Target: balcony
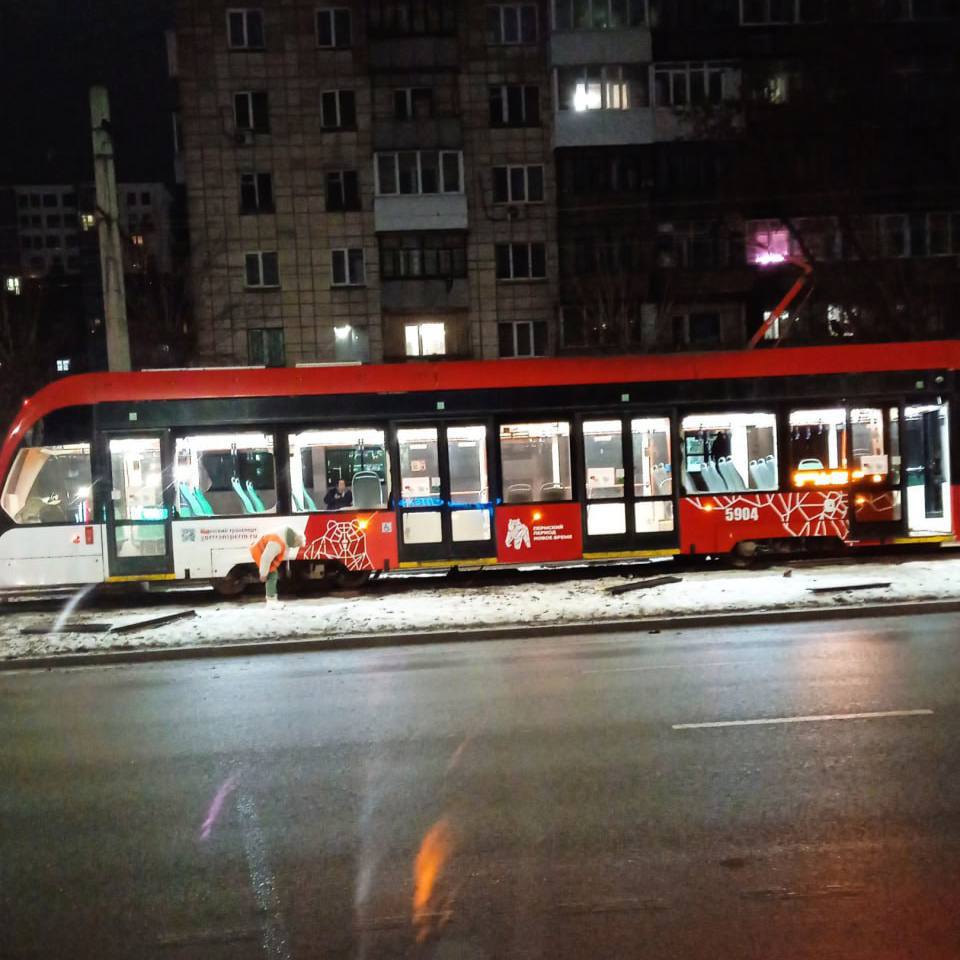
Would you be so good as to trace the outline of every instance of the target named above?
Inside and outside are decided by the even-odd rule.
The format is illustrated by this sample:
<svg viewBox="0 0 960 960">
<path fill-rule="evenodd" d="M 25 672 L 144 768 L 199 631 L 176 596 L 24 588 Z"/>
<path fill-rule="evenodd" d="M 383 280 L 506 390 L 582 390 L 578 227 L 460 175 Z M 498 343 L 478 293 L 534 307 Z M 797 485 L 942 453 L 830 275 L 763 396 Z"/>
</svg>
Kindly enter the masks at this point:
<svg viewBox="0 0 960 960">
<path fill-rule="evenodd" d="M 390 119 L 376 121 L 372 133 L 374 151 L 433 149 L 447 149 L 460 150 L 463 145 L 462 123 L 460 117 L 440 117 L 434 118 L 407 120 Z"/>
<path fill-rule="evenodd" d="M 466 196 L 462 194 L 411 194 L 407 195 L 379 196 L 374 197 L 375 232 L 406 232 L 426 230 L 466 230 L 468 226 L 468 212 Z"/>
<path fill-rule="evenodd" d="M 608 30 L 578 30 L 556 31 L 551 34 L 550 47 L 550 60 L 553 67 L 590 63 L 649 63 L 652 59 L 652 49 L 651 32 L 646 26 L 628 29 Z"/>
<path fill-rule="evenodd" d="M 621 146 L 636 144 L 652 144 L 657 137 L 652 107 L 640 107 L 627 110 L 560 110 L 555 113 L 554 124 L 554 146 L 558 148 L 570 147 Z"/>
<path fill-rule="evenodd" d="M 426 72 L 438 70 L 458 70 L 460 61 L 458 45 L 458 38 L 454 36 L 403 36 L 371 38 L 369 45 L 369 62 L 371 72 Z"/>
<path fill-rule="evenodd" d="M 381 306 L 384 311 L 397 314 L 426 313 L 466 310 L 469 308 L 469 284 L 466 277 L 445 279 L 408 279 L 386 280 L 381 282 Z"/>
</svg>

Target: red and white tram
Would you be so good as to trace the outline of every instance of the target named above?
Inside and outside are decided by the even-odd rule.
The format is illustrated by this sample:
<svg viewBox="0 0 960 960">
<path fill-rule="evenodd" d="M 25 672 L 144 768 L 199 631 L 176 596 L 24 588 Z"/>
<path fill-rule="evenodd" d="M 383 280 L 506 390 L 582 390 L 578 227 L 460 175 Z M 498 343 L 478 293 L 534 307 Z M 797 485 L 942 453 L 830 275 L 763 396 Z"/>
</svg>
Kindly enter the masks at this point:
<svg viewBox="0 0 960 960">
<path fill-rule="evenodd" d="M 960 343 L 949 341 L 683 355 L 271 369 L 211 369 L 91 374 L 58 380 L 25 402 L 0 451 L 0 589 L 130 580 L 235 580 L 249 571 L 249 545 L 265 532 L 289 525 L 306 534 L 299 563 L 358 572 L 492 564 L 519 565 L 792 548 L 830 541 L 851 545 L 955 541 L 958 501 L 949 422 Z M 343 480 L 349 507 L 329 494 Z"/>
</svg>

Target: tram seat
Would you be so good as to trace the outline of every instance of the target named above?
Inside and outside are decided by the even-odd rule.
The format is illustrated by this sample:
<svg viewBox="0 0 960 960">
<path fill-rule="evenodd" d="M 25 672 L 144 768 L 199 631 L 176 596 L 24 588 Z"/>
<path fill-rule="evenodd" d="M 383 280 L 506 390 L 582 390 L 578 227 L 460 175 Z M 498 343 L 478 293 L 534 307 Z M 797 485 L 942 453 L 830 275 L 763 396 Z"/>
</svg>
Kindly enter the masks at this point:
<svg viewBox="0 0 960 960">
<path fill-rule="evenodd" d="M 701 467 L 700 475 L 706 485 L 707 492 L 723 492 L 727 490 L 726 483 L 714 464 L 710 461 L 705 461 Z"/>
<path fill-rule="evenodd" d="M 532 485 L 528 483 L 515 483 L 509 485 L 504 492 L 504 501 L 508 503 L 529 502 L 532 498 Z"/>
<path fill-rule="evenodd" d="M 304 502 L 307 509 L 312 512 L 317 512 L 318 508 L 313 498 L 307 489 L 303 488 L 303 494 Z"/>
<path fill-rule="evenodd" d="M 257 512 L 254 508 L 243 488 L 239 479 L 235 476 L 231 478 L 231 484 L 242 505 L 243 512 L 247 514 L 252 514 Z"/>
<path fill-rule="evenodd" d="M 291 496 L 292 502 L 295 512 L 304 512 L 304 506 L 303 501 L 295 492 L 291 491 Z"/>
<path fill-rule="evenodd" d="M 203 512 L 201 507 L 189 485 L 185 482 L 180 482 L 179 487 L 181 498 L 181 503 L 180 510 L 181 516 L 200 516 Z"/>
<path fill-rule="evenodd" d="M 750 468 L 751 486 L 755 489 L 771 489 L 776 487 L 776 473 L 774 468 L 774 464 L 769 460 L 759 459 L 755 461 L 751 461 Z"/>
<path fill-rule="evenodd" d="M 692 494 L 698 494 L 706 491 L 706 486 L 700 475 L 699 471 L 685 471 L 683 473 L 683 487 L 685 492 Z"/>
<path fill-rule="evenodd" d="M 383 489 L 379 478 L 374 472 L 358 472 L 352 479 L 351 487 L 353 507 L 360 509 L 372 509 L 384 506 Z"/>
<path fill-rule="evenodd" d="M 252 505 L 253 505 L 255 512 L 262 513 L 266 512 L 265 505 L 257 492 L 251 480 L 247 480 L 245 485 L 248 496 Z"/>
<path fill-rule="evenodd" d="M 741 491 L 747 489 L 745 482 L 733 462 L 731 458 L 727 457 L 718 459 L 718 469 L 729 490 L 734 491 Z"/>
<path fill-rule="evenodd" d="M 201 509 L 201 513 L 206 516 L 213 516 L 214 512 L 212 507 L 206 497 L 204 493 L 200 488 L 194 487 L 193 489 L 193 493 Z"/>
<path fill-rule="evenodd" d="M 565 499 L 565 494 L 563 485 L 555 482 L 549 482 L 541 485 L 539 495 L 539 499 L 543 501 L 556 501 Z"/>
</svg>

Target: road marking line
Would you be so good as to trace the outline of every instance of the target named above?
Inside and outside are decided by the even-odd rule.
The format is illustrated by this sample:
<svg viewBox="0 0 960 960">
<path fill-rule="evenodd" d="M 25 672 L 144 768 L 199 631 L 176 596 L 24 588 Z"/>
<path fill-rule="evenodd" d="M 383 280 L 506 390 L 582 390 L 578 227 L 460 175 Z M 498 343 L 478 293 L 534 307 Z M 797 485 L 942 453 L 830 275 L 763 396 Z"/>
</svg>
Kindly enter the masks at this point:
<svg viewBox="0 0 960 960">
<path fill-rule="evenodd" d="M 713 728 L 759 725 L 766 725 L 845 720 L 866 719 L 933 715 L 934 711 L 929 709 L 901 710 L 853 713 L 847 714 L 816 715 L 707 722 L 697 723 L 675 724 L 671 727 L 675 730 Z"/>
<path fill-rule="evenodd" d="M 754 664 L 762 661 L 754 660 L 732 660 L 734 661 L 694 662 L 687 664 L 649 665 L 630 667 L 614 667 L 585 669 L 580 672 L 589 674 L 598 673 L 633 672 L 661 670 L 684 669 L 699 667 L 705 667 L 728 666 L 744 664 Z"/>
<path fill-rule="evenodd" d="M 262 926 L 261 933 L 263 949 L 267 960 L 291 960 L 286 931 L 281 914 L 276 879 L 269 866 L 266 839 L 253 801 L 248 795 L 238 795 L 236 807 L 242 822 L 242 837 L 252 891 L 262 916 Z"/>
</svg>

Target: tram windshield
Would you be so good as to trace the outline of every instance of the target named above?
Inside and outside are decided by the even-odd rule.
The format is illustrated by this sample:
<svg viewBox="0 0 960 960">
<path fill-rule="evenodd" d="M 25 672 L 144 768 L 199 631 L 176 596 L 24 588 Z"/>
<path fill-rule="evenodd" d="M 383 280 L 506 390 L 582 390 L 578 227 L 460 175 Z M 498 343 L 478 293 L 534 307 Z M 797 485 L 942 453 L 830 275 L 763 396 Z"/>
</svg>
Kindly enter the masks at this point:
<svg viewBox="0 0 960 960">
<path fill-rule="evenodd" d="M 86 523 L 92 520 L 90 444 L 83 442 L 59 445 L 27 446 L 21 448 L 14 461 L 3 489 L 2 504 L 4 510 L 17 524 Z"/>
</svg>

